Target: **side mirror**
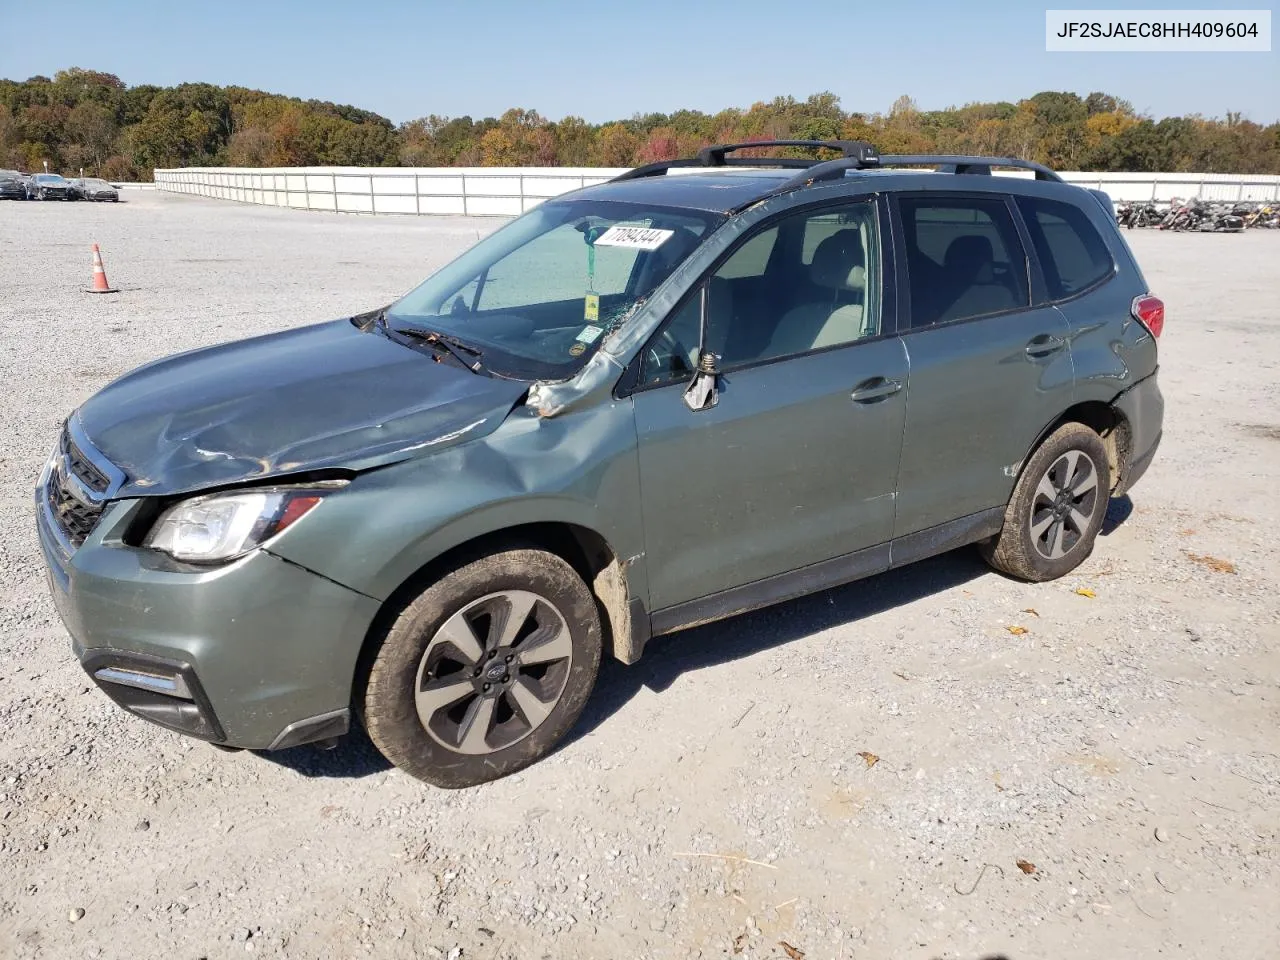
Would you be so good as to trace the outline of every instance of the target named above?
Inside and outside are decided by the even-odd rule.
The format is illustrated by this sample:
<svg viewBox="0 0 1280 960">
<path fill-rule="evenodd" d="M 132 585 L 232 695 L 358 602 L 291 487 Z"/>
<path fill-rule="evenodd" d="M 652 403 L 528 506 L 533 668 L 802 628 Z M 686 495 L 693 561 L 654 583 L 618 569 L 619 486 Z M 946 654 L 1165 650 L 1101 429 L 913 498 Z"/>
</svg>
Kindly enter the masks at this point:
<svg viewBox="0 0 1280 960">
<path fill-rule="evenodd" d="M 684 402 L 690 410 L 696 412 L 714 407 L 718 402 L 718 382 L 719 378 L 718 357 L 704 348 L 701 351 L 697 371 L 683 395 Z"/>
</svg>

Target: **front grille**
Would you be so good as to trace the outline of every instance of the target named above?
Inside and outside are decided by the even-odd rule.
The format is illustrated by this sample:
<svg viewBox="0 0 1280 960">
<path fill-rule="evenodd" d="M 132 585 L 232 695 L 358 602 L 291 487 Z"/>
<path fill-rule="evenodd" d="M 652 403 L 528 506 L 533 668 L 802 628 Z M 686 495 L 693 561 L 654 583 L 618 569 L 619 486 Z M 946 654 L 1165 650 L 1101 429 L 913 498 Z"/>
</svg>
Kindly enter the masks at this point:
<svg viewBox="0 0 1280 960">
<path fill-rule="evenodd" d="M 57 468 L 50 471 L 46 489 L 47 502 L 53 517 L 72 546 L 79 547 L 93 530 L 101 516 L 105 503 L 86 502 L 74 494 L 71 485 L 65 483 L 62 469 L 68 470 L 82 486 L 98 494 L 106 492 L 110 484 L 109 478 L 89 460 L 70 438 L 65 427 L 59 441 L 61 457 Z"/>
<path fill-rule="evenodd" d="M 76 547 L 80 546 L 96 525 L 102 512 L 102 507 L 84 503 L 64 489 L 60 475 L 56 471 L 50 474 L 48 485 L 48 501 L 52 514 L 69 541 Z"/>
<path fill-rule="evenodd" d="M 64 429 L 61 442 L 63 452 L 67 458 L 68 465 L 76 477 L 87 487 L 97 493 L 102 493 L 106 491 L 110 483 L 109 478 L 90 462 L 70 438 L 66 430 Z"/>
</svg>

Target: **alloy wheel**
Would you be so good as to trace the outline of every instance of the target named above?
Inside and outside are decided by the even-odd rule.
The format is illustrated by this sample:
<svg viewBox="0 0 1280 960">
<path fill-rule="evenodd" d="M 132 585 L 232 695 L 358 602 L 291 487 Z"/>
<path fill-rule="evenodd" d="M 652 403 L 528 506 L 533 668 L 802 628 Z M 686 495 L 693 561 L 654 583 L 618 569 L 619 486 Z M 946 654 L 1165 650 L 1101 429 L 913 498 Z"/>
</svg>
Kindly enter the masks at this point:
<svg viewBox="0 0 1280 960">
<path fill-rule="evenodd" d="M 466 605 L 443 624 L 429 642 L 418 667 L 414 691 L 416 711 L 423 728 L 439 745 L 460 754 L 485 755 L 511 746 L 536 730 L 554 710 L 564 691 L 572 662 L 573 644 L 565 618 L 550 600 L 528 591 L 511 590 L 486 595 Z"/>
<path fill-rule="evenodd" d="M 1032 502 L 1029 521 L 1031 538 L 1037 552 L 1046 559 L 1057 560 L 1074 550 L 1084 539 L 1100 495 L 1097 470 L 1091 458 L 1080 450 L 1068 450 L 1054 461 L 1038 483 Z"/>
</svg>

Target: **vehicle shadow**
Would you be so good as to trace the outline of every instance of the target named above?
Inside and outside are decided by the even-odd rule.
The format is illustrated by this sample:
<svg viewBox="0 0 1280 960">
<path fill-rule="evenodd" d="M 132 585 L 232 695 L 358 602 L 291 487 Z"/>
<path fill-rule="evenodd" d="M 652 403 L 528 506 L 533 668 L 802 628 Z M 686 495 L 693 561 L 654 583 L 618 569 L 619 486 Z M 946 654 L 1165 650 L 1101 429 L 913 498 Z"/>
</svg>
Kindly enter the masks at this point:
<svg viewBox="0 0 1280 960">
<path fill-rule="evenodd" d="M 1110 499 L 1100 532 L 1100 536 L 1108 536 L 1127 521 L 1134 509 L 1133 502 L 1127 493 L 1119 498 Z"/>
<path fill-rule="evenodd" d="M 773 648 L 816 632 L 851 623 L 964 584 L 992 571 L 973 547 L 964 547 L 914 564 L 822 592 L 721 621 L 651 640 L 641 661 L 629 667 L 607 657 L 603 662 L 595 690 L 579 722 L 561 744 L 565 745 L 590 734 L 644 688 L 659 692 L 667 689 L 681 674 L 708 667 L 712 667 Z M 1101 533 L 1108 536 L 1131 516 L 1133 504 L 1128 495 L 1110 500 Z"/>
<path fill-rule="evenodd" d="M 253 751 L 257 757 L 289 769 L 308 778 L 327 779 L 357 779 L 388 771 L 393 767 L 375 747 L 359 724 L 353 722 L 350 733 L 341 739 L 334 749 L 322 749 L 310 744 L 277 751 Z"/>
<path fill-rule="evenodd" d="M 716 666 L 772 649 L 816 632 L 851 623 L 964 584 L 991 572 L 973 547 L 961 549 L 839 587 L 735 617 L 650 640 L 640 662 L 629 667 L 609 658 L 603 661 L 597 685 L 578 724 L 565 739 L 565 745 L 593 732 L 644 688 L 661 693 L 685 673 Z"/>
</svg>

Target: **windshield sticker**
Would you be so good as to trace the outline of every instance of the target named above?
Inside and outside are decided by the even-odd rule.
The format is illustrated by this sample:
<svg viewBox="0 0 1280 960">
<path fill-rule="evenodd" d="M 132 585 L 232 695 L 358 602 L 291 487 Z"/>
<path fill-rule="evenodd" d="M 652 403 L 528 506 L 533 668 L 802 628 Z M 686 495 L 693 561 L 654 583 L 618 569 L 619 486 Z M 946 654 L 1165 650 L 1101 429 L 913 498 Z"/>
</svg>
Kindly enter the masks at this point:
<svg viewBox="0 0 1280 960">
<path fill-rule="evenodd" d="M 652 251 L 657 249 L 674 234 L 674 230 L 614 225 L 595 240 L 595 246 L 613 246 Z"/>
<path fill-rule="evenodd" d="M 574 357 L 580 356 L 585 352 L 587 344 L 575 341 L 569 349 L 569 354 Z"/>
<path fill-rule="evenodd" d="M 579 334 L 576 338 L 577 341 L 586 344 L 591 344 L 603 333 L 603 327 L 592 325 L 587 325 Z"/>
<path fill-rule="evenodd" d="M 591 322 L 596 322 L 599 318 L 599 310 L 600 298 L 598 294 L 588 292 L 585 297 L 584 319 Z"/>
</svg>

